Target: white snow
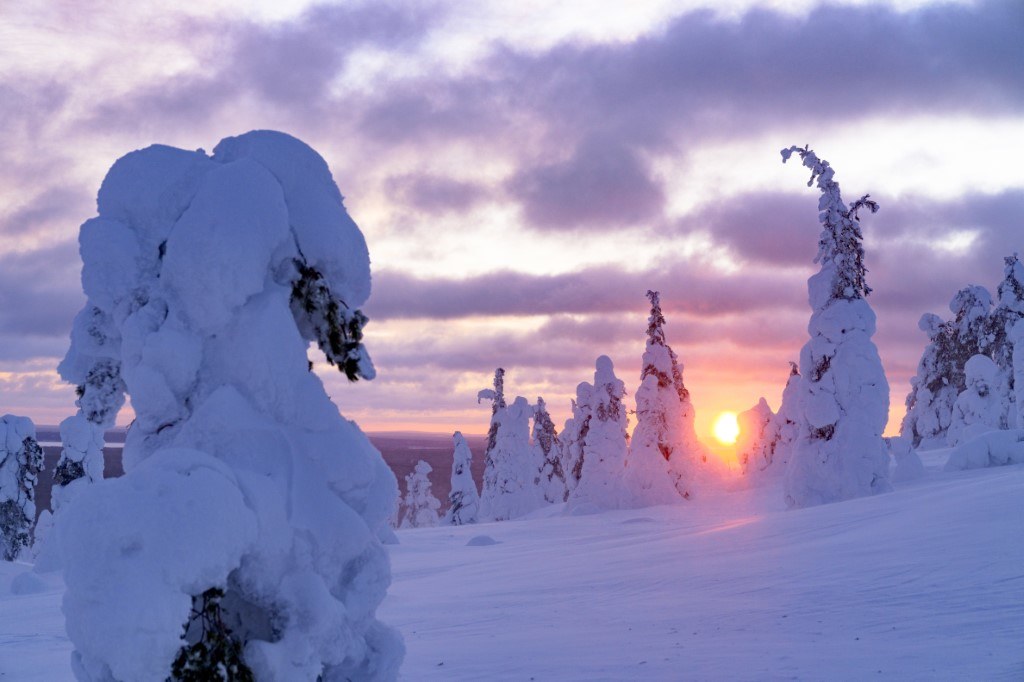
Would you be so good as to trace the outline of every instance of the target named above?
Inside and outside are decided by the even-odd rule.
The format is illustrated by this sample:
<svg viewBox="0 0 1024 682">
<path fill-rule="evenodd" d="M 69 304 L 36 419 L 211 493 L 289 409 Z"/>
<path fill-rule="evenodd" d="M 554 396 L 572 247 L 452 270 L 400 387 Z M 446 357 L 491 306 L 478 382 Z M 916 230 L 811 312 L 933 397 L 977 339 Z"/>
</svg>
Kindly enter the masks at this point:
<svg viewBox="0 0 1024 682">
<path fill-rule="evenodd" d="M 576 517 L 560 515 L 555 505 L 546 516 L 493 524 L 400 531 L 401 545 L 390 546 L 394 580 L 379 615 L 402 631 L 408 648 L 401 679 L 418 680 L 846 679 L 1020 679 L 1024 674 L 1023 510 L 1024 465 L 944 474 L 945 452 L 923 453 L 927 476 L 887 494 L 791 511 L 783 510 L 779 482 L 729 493 L 707 491 L 694 503 Z M 70 650 L 59 609 L 63 586 L 55 575 L 44 575 L 42 592 L 12 594 L 12 584 L 31 567 L 21 563 L 0 563 L 0 678 L 26 682 L 71 681 Z"/>
</svg>

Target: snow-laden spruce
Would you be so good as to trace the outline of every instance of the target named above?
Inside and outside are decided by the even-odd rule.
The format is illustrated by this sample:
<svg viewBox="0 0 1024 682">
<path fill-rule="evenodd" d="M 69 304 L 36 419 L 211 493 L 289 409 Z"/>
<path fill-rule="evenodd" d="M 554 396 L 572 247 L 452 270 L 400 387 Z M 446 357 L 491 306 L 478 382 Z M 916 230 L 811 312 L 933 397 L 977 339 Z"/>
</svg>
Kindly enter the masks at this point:
<svg viewBox="0 0 1024 682">
<path fill-rule="evenodd" d="M 540 470 L 537 477 L 537 483 L 547 503 L 562 503 L 567 499 L 568 491 L 565 474 L 562 464 L 562 448 L 553 422 L 542 397 L 538 397 L 537 402 L 534 408 L 532 434 L 533 460 L 540 463 Z"/>
<path fill-rule="evenodd" d="M 8 414 L 0 418 L 0 560 L 13 561 L 24 555 L 31 546 L 33 529 L 36 517 L 35 490 L 39 474 L 43 467 L 43 452 L 36 439 L 35 425 L 29 418 Z"/>
<path fill-rule="evenodd" d="M 402 511 L 401 528 L 410 528 L 431 527 L 438 526 L 440 502 L 432 492 L 432 486 L 429 476 L 433 469 L 425 460 L 419 460 L 411 473 L 406 476 L 406 492 L 401 505 Z"/>
<path fill-rule="evenodd" d="M 1010 337 L 1013 344 L 1012 360 L 1013 364 L 1014 389 L 1018 428 L 1024 429 L 1024 318 L 1015 324 L 1010 333 Z"/>
<path fill-rule="evenodd" d="M 915 448 L 926 449 L 945 447 L 954 404 L 966 385 L 964 367 L 968 359 L 984 351 L 988 344 L 986 331 L 992 301 L 990 293 L 983 286 L 971 285 L 958 290 L 948 306 L 953 315 L 952 320 L 944 321 L 934 314 L 926 313 L 919 322 L 919 328 L 928 335 L 929 340 L 918 366 L 917 374 L 911 381 L 912 388 L 906 399 L 907 412 L 901 425 L 901 435 L 911 440 Z"/>
<path fill-rule="evenodd" d="M 681 374 L 674 354 L 666 341 L 664 330 L 665 319 L 660 306 L 659 292 L 648 290 L 647 295 L 651 305 L 639 386 L 635 395 L 637 423 L 632 435 L 626 467 L 627 486 L 638 505 L 646 506 L 678 502 L 681 496 L 689 497 L 693 485 L 694 453 L 684 450 L 684 411 L 678 386 L 682 383 Z M 668 463 L 674 459 L 674 470 Z"/>
<path fill-rule="evenodd" d="M 542 492 L 536 483 L 540 467 L 529 444 L 530 428 L 528 422 L 534 411 L 524 397 L 517 397 L 512 403 L 497 411 L 492 422 L 496 424 L 494 446 L 486 463 L 480 502 L 480 521 L 499 521 L 517 518 L 544 506 L 545 502 Z"/>
<path fill-rule="evenodd" d="M 996 303 L 987 320 L 985 350 L 987 355 L 993 359 L 997 369 L 996 389 L 1003 407 L 1003 412 L 1001 416 L 1002 428 L 1024 428 L 1024 422 L 1018 422 L 1017 415 L 1018 409 L 1013 368 L 1013 355 L 1015 346 L 1012 330 L 1019 321 L 1024 320 L 1024 263 L 1020 262 L 1018 253 L 1004 258 L 1004 277 L 998 286 Z"/>
<path fill-rule="evenodd" d="M 808 280 L 809 300 L 813 312 L 808 327 L 811 339 L 802 347 L 800 359 L 799 433 L 785 476 L 785 501 L 792 508 L 827 503 L 890 490 L 888 454 L 882 436 L 888 414 L 888 385 L 877 350 L 871 338 L 875 331 L 875 314 L 864 298 L 872 291 L 865 281 L 864 254 L 858 216 L 861 207 L 875 212 L 879 206 L 866 195 L 846 207 L 830 165 L 811 150 L 794 146 L 781 152 L 785 163 L 794 152 L 812 172 L 809 187 L 816 182 L 820 192 L 819 217 L 822 227 L 816 261 L 822 269 Z"/>
<path fill-rule="evenodd" d="M 578 396 L 586 396 L 587 400 L 579 406 L 586 412 L 587 430 L 581 441 L 582 459 L 582 472 L 578 484 L 568 497 L 567 510 L 572 513 L 585 513 L 606 509 L 630 508 L 636 505 L 624 477 L 628 449 L 626 428 L 627 424 L 626 410 L 622 402 L 625 392 L 624 383 L 615 376 L 613 364 L 609 357 L 603 355 L 597 358 L 593 386 L 578 392 Z"/>
<path fill-rule="evenodd" d="M 102 407 L 116 413 L 115 374 L 123 381 L 136 415 L 124 448 L 125 477 L 88 485 L 61 510 L 55 529 L 64 562 L 66 628 L 75 649 L 72 662 L 79 680 L 159 681 L 188 674 L 216 675 L 225 668 L 250 667 L 258 680 L 388 680 L 396 677 L 403 650 L 400 636 L 374 617 L 391 578 L 387 555 L 378 539 L 398 498 L 396 481 L 380 455 L 354 423 L 341 417 L 307 362 L 307 347 L 315 341 L 328 359 L 350 378 L 374 376 L 361 342 L 365 317 L 358 311 L 370 294 L 369 258 L 363 234 L 349 216 L 325 161 L 304 143 L 280 132 L 261 131 L 223 140 L 210 155 L 158 145 L 128 154 L 112 166 L 98 194 L 98 216 L 82 225 L 80 237 L 86 305 L 76 321 L 62 375 L 86 386 L 80 404 L 85 415 L 93 408 L 90 378 L 106 357 L 106 386 L 114 396 Z"/>
<path fill-rule="evenodd" d="M 966 387 L 959 395 L 953 407 L 950 426 L 947 435 L 949 446 L 955 446 L 991 430 L 998 430 L 1006 425 L 1003 417 L 1004 405 L 997 390 L 999 373 L 995 363 L 988 357 L 980 354 L 972 357 L 965 364 Z"/>
<path fill-rule="evenodd" d="M 476 484 L 471 474 L 472 453 L 466 441 L 461 432 L 454 432 L 453 437 L 453 463 L 450 481 L 449 507 L 444 519 L 445 525 L 462 525 L 476 523 L 479 515 L 480 499 Z"/>
</svg>

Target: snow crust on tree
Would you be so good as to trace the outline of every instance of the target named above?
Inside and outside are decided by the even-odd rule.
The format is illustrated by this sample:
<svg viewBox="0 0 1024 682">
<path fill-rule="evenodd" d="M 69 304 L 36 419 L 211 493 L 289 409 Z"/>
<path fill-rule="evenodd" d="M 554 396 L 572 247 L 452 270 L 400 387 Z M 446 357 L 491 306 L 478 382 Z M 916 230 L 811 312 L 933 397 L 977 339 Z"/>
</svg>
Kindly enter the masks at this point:
<svg viewBox="0 0 1024 682">
<path fill-rule="evenodd" d="M 192 608 L 219 592 L 220 619 L 257 679 L 322 680 L 395 679 L 403 650 L 400 636 L 374 616 L 390 581 L 389 560 L 379 540 L 399 494 L 393 474 L 356 424 L 343 418 L 308 365 L 307 348 L 312 341 L 350 378 L 372 378 L 374 369 L 360 341 L 366 319 L 359 310 L 370 293 L 369 258 L 363 235 L 349 216 L 325 161 L 303 142 L 279 132 L 258 131 L 221 141 L 212 156 L 158 145 L 131 153 L 114 163 L 98 194 L 99 216 L 84 223 L 80 236 L 86 306 L 76 319 L 70 349 L 59 370 L 66 380 L 85 386 L 79 405 L 89 423 L 111 424 L 126 390 L 136 413 L 124 450 L 125 476 L 85 487 L 62 508 L 55 525 L 67 586 L 64 609 L 76 676 L 82 680 L 166 680 L 176 657 L 195 651 L 200 635 Z"/>
<path fill-rule="evenodd" d="M 401 528 L 433 527 L 438 525 L 440 502 L 432 493 L 429 475 L 433 469 L 425 460 L 419 460 L 411 473 L 406 476 L 406 493 L 402 501 L 403 516 L 400 524 Z"/>
<path fill-rule="evenodd" d="M 35 426 L 29 418 L 6 414 L 0 420 L 0 560 L 13 561 L 25 556 L 32 545 L 33 526 L 36 518 L 35 489 L 43 464 L 43 452 L 36 439 Z"/>
<path fill-rule="evenodd" d="M 566 509 L 571 513 L 586 513 L 606 509 L 628 508 L 637 506 L 624 478 L 628 448 L 626 428 L 627 422 L 625 407 L 622 402 L 625 392 L 624 383 L 615 376 L 613 364 L 609 357 L 603 355 L 597 358 L 593 386 L 578 392 L 578 397 L 585 396 L 587 401 L 581 405 L 588 428 L 582 439 L 582 472 L 578 484 L 570 494 Z"/>
<path fill-rule="evenodd" d="M 472 453 L 463 435 L 458 431 L 453 434 L 453 463 L 450 481 L 449 507 L 444 519 L 445 525 L 463 525 L 477 522 L 480 509 L 480 499 L 476 484 L 471 472 Z"/>
<path fill-rule="evenodd" d="M 540 464 L 535 461 L 529 442 L 530 430 L 529 421 L 534 411 L 524 397 L 517 397 L 512 403 L 497 411 L 492 419 L 492 424 L 496 424 L 494 445 L 486 465 L 480 503 L 480 521 L 497 521 L 513 519 L 534 511 L 546 503 L 536 482 Z"/>
<path fill-rule="evenodd" d="M 869 294 L 858 212 L 863 207 L 875 212 L 879 206 L 866 195 L 846 206 L 830 165 L 807 148 L 792 147 L 782 151 L 783 162 L 796 153 L 812 174 L 808 186 L 816 184 L 820 191 L 819 218 L 822 228 L 816 260 L 822 268 L 807 281 L 812 313 L 808 327 L 810 338 L 801 351 L 798 411 L 800 431 L 787 466 L 784 485 L 786 506 L 799 507 L 827 503 L 890 490 L 888 454 L 882 436 L 888 414 L 888 385 L 877 350 L 871 339 L 875 331 L 875 314 L 864 298 Z"/>
<path fill-rule="evenodd" d="M 1002 418 L 1004 406 L 1000 395 L 997 390 L 999 372 L 994 362 L 985 355 L 975 355 L 968 360 L 964 368 L 966 380 L 965 390 L 960 393 L 953 407 L 951 421 L 947 437 L 950 446 L 955 446 L 988 431 L 999 429 L 1006 424 Z"/>
<path fill-rule="evenodd" d="M 1024 464 L 1024 429 L 988 431 L 965 441 L 950 450 L 949 457 L 944 468 L 947 471 L 955 471 L 1016 464 Z"/>
<path fill-rule="evenodd" d="M 551 503 L 562 503 L 567 499 L 568 489 L 562 459 L 562 447 L 545 402 L 542 397 L 538 397 L 537 402 L 533 409 L 533 425 L 531 435 L 533 454 L 533 460 L 540 463 L 540 469 L 537 478 L 537 483 L 546 502 Z"/>
</svg>

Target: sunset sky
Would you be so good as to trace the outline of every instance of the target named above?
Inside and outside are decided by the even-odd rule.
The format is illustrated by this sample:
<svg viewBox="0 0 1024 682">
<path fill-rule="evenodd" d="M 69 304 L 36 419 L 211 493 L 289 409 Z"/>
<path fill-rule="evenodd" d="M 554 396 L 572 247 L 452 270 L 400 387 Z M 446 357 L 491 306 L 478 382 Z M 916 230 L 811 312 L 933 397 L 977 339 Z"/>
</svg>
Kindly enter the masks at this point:
<svg viewBox="0 0 1024 682">
<path fill-rule="evenodd" d="M 368 430 L 486 431 L 489 410 L 475 399 L 500 364 L 509 395 L 544 396 L 560 426 L 578 382 L 593 379 L 594 359 L 607 353 L 631 395 L 637 388 L 650 288 L 661 290 L 668 340 L 681 357 L 704 438 L 719 412 L 747 410 L 763 395 L 775 409 L 790 368 L 807 336 L 806 278 L 816 270 L 817 196 L 798 163 L 781 164 L 780 148 L 808 143 L 835 167 L 847 201 L 869 192 L 882 209 L 863 221 L 879 348 L 891 387 L 890 434 L 898 429 L 909 384 L 927 337 L 916 326 L 924 311 L 945 315 L 956 289 L 973 282 L 995 290 L 1006 254 L 1024 250 L 1024 6 L 1019 0 L 979 2 L 539 2 L 371 2 L 355 4 L 211 1 L 191 11 L 123 0 L 4 3 L 0 15 L 0 409 L 52 425 L 75 412 L 73 387 L 63 384 L 54 369 L 67 348 L 71 320 L 84 302 L 79 282 L 78 225 L 95 214 L 95 196 L 106 171 L 119 156 L 152 143 L 211 150 L 221 138 L 258 128 L 282 129 L 309 143 L 325 157 L 368 243 L 374 268 L 366 344 L 378 368 L 378 379 L 351 385 L 330 367 L 317 368 L 342 412 Z"/>
</svg>

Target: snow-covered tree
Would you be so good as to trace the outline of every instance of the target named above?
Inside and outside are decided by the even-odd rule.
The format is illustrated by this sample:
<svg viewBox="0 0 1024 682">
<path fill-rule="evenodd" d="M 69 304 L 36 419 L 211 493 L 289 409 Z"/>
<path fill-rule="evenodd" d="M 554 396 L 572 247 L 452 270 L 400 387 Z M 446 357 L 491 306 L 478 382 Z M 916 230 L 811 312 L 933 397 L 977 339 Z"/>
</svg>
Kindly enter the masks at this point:
<svg viewBox="0 0 1024 682">
<path fill-rule="evenodd" d="M 562 464 L 562 448 L 552 420 L 542 397 L 538 397 L 537 403 L 534 407 L 532 437 L 533 459 L 541 464 L 536 480 L 546 501 L 550 503 L 560 503 L 565 501 L 568 493 L 565 474 Z"/>
<path fill-rule="evenodd" d="M 970 357 L 984 352 L 988 344 L 986 328 L 992 302 L 990 293 L 982 286 L 970 285 L 959 290 L 948 305 L 954 317 L 946 323 L 934 314 L 924 314 L 918 327 L 928 335 L 929 340 L 918 366 L 917 375 L 911 380 L 912 388 L 906 400 L 907 411 L 901 426 L 901 435 L 910 439 L 915 448 L 944 447 L 954 404 L 958 396 L 966 387 L 964 367 Z"/>
<path fill-rule="evenodd" d="M 689 421 L 684 416 L 684 402 L 689 406 L 689 394 L 682 382 L 682 372 L 676 356 L 666 341 L 664 329 L 665 321 L 660 305 L 659 292 L 650 290 L 646 293 L 651 305 L 639 386 L 635 395 L 637 423 L 632 436 L 627 464 L 628 485 L 639 502 L 651 505 L 675 502 L 682 496 L 689 497 L 692 486 L 695 452 L 688 450 L 684 435 L 688 428 L 692 428 L 693 410 L 689 409 Z M 670 467 L 669 462 L 674 460 L 674 467 Z"/>
<path fill-rule="evenodd" d="M 484 400 L 491 400 L 491 420 L 489 426 L 484 456 L 486 464 L 491 461 L 491 454 L 496 445 L 498 425 L 497 416 L 500 410 L 505 409 L 506 405 L 504 394 L 504 380 L 505 370 L 500 367 L 495 370 L 493 381 L 493 389 L 483 389 L 478 392 L 478 403 Z"/>
<path fill-rule="evenodd" d="M 445 525 L 463 525 L 477 522 L 480 508 L 480 499 L 476 484 L 471 472 L 472 453 L 461 432 L 454 432 L 453 437 L 453 461 L 449 499 L 450 505 L 444 520 Z"/>
<path fill-rule="evenodd" d="M 984 349 L 987 355 L 995 362 L 998 372 L 996 389 L 1003 404 L 1002 428 L 1024 428 L 1024 424 L 1017 424 L 1017 406 L 1015 394 L 1015 381 L 1013 371 L 1013 358 L 1014 344 L 1011 332 L 1018 321 L 1024 319 L 1024 264 L 1020 261 L 1017 253 L 1005 258 L 1004 277 L 997 289 L 997 302 L 987 320 Z"/>
<path fill-rule="evenodd" d="M 782 151 L 784 163 L 795 152 L 812 172 L 809 186 L 816 182 L 820 191 L 819 218 L 822 228 L 816 260 L 822 269 L 809 279 L 808 286 L 812 313 L 808 328 L 811 338 L 802 348 L 799 411 L 800 432 L 788 464 L 785 480 L 785 500 L 790 508 L 826 503 L 890 490 L 888 454 L 882 436 L 888 413 L 888 385 L 876 347 L 870 339 L 875 331 L 875 314 L 864 298 L 869 294 L 858 211 L 864 207 L 874 213 L 879 206 L 866 195 L 846 206 L 830 165 L 807 148 L 792 147 Z"/>
<path fill-rule="evenodd" d="M 576 398 L 571 401 L 572 417 L 566 420 L 560 440 L 562 468 L 566 476 L 566 485 L 569 495 L 578 486 L 583 470 L 583 442 L 589 429 L 590 415 L 584 407 L 588 404 L 593 387 L 588 382 L 581 382 L 576 388 Z"/>
<path fill-rule="evenodd" d="M 406 476 L 406 493 L 402 501 L 402 519 L 400 523 L 401 528 L 433 527 L 438 525 L 440 501 L 433 495 L 429 478 L 432 468 L 427 462 L 420 460 L 415 466 L 413 471 Z"/>
<path fill-rule="evenodd" d="M 771 448 L 777 440 L 777 431 L 774 414 L 763 396 L 754 407 L 736 415 L 739 428 L 739 435 L 735 444 L 738 461 L 744 474 L 748 476 L 767 467 L 771 460 Z"/>
<path fill-rule="evenodd" d="M 1003 405 L 999 394 L 996 389 L 999 373 L 995 363 L 985 355 L 975 355 L 965 363 L 966 389 L 959 395 L 953 408 L 951 422 L 948 432 L 948 445 L 955 446 L 990 430 L 997 430 L 1003 427 Z"/>
<path fill-rule="evenodd" d="M 43 467 L 43 452 L 36 439 L 35 425 L 29 418 L 7 414 L 0 418 L 0 559 L 11 561 L 18 559 L 31 545 L 33 525 L 36 517 L 34 495 L 38 476 Z"/>
<path fill-rule="evenodd" d="M 1011 331 L 1011 340 L 1013 344 L 1013 369 L 1015 396 L 1015 402 L 1017 413 L 1017 429 L 1024 429 L 1024 319 L 1017 322 Z"/>
<path fill-rule="evenodd" d="M 79 405 L 90 423 L 110 424 L 120 404 L 118 379 L 131 399 L 136 416 L 124 448 L 125 477 L 82 488 L 56 518 L 55 534 L 64 563 L 66 628 L 74 647 L 73 664 L 79 680 L 220 679 L 232 669 L 232 679 L 394 679 L 403 654 L 400 636 L 375 618 L 391 575 L 387 554 L 379 541 L 398 494 L 395 478 L 378 452 L 354 423 L 342 417 L 307 362 L 307 348 L 312 341 L 349 379 L 373 377 L 374 369 L 360 341 L 366 318 L 358 311 L 370 294 L 369 257 L 363 235 L 348 214 L 325 161 L 305 144 L 283 133 L 260 131 L 221 141 L 211 155 L 156 145 L 127 155 L 112 166 L 98 194 L 98 216 L 82 225 L 80 239 L 86 307 L 77 319 L 61 375 L 85 387 Z"/>
<path fill-rule="evenodd" d="M 581 476 L 578 484 L 570 494 L 567 509 L 574 511 L 623 508 L 635 506 L 632 496 L 627 487 L 624 475 L 628 450 L 626 428 L 627 416 L 622 400 L 625 394 L 624 383 L 615 376 L 612 360 L 606 356 L 600 356 L 596 362 L 596 369 L 592 388 L 578 393 L 589 394 L 587 402 L 580 405 L 589 417 L 587 433 L 582 440 L 583 459 Z"/>
<path fill-rule="evenodd" d="M 512 404 L 498 411 L 494 416 L 496 427 L 495 444 L 485 468 L 480 504 L 480 520 L 493 521 L 507 520 L 519 517 L 537 509 L 546 503 L 536 482 L 539 463 L 535 461 L 529 442 L 530 429 L 528 421 L 534 412 L 525 398 L 517 397 Z"/>
</svg>

